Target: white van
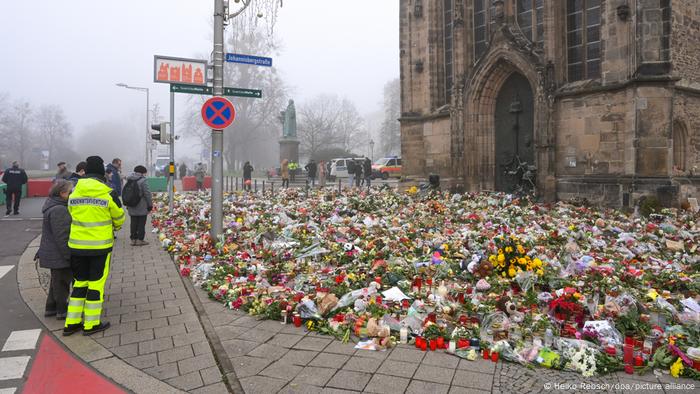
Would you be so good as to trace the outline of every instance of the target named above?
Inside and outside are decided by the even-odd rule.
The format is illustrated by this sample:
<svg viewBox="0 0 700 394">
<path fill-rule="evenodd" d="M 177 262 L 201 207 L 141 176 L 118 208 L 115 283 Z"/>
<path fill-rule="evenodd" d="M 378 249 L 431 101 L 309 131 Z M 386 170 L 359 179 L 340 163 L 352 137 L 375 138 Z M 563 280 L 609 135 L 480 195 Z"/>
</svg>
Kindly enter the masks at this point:
<svg viewBox="0 0 700 394">
<path fill-rule="evenodd" d="M 358 163 L 362 163 L 364 160 L 363 156 L 356 158 L 337 158 L 331 160 L 330 179 L 328 179 L 332 181 L 338 178 L 348 178 L 347 165 L 350 160 L 354 160 Z"/>
</svg>

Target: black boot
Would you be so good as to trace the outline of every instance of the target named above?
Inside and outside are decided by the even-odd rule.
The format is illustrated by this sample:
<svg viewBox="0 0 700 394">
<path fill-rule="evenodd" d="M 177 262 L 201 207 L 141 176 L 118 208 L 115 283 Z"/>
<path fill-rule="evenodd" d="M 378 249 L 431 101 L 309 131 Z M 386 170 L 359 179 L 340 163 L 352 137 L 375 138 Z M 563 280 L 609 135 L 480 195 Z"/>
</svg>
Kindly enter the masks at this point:
<svg viewBox="0 0 700 394">
<path fill-rule="evenodd" d="M 78 324 L 74 324 L 68 325 L 64 328 L 63 332 L 63 336 L 69 336 L 83 329 L 83 325 L 80 323 Z"/>
<path fill-rule="evenodd" d="M 90 329 L 84 329 L 83 331 L 83 335 L 87 336 L 99 332 L 103 331 L 109 328 L 111 323 L 107 322 L 101 322 L 101 323 L 95 326 Z"/>
</svg>

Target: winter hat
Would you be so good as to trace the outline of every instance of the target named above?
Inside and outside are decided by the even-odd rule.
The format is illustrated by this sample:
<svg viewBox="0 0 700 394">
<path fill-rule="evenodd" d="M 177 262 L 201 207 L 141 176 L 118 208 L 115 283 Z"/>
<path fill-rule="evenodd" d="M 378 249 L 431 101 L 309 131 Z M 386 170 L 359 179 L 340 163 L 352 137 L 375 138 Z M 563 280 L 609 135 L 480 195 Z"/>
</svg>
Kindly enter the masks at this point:
<svg viewBox="0 0 700 394">
<path fill-rule="evenodd" d="M 139 165 L 135 167 L 134 170 L 135 173 L 145 174 L 147 173 L 147 169 L 143 166 L 141 165 Z"/>
<path fill-rule="evenodd" d="M 86 164 L 86 174 L 95 174 L 104 176 L 105 174 L 104 162 L 102 158 L 98 156 L 91 156 L 86 159 L 87 166 Z"/>
</svg>

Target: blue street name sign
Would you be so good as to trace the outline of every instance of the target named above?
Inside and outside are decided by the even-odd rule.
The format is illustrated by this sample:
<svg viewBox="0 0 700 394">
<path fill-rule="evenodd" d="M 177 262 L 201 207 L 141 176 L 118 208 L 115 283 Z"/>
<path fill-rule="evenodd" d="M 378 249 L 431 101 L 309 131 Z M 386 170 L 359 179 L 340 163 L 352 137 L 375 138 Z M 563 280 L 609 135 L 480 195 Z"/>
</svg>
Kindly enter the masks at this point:
<svg viewBox="0 0 700 394">
<path fill-rule="evenodd" d="M 272 67 L 272 58 L 248 55 L 229 53 L 227 53 L 225 58 L 226 62 L 245 64 L 254 65 L 259 66 Z"/>
</svg>

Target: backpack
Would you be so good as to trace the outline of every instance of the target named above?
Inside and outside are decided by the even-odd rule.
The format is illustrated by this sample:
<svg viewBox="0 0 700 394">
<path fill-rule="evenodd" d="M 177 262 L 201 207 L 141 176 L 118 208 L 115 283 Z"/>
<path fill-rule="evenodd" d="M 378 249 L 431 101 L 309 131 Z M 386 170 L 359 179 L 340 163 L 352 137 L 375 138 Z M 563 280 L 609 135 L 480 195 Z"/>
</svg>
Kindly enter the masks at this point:
<svg viewBox="0 0 700 394">
<path fill-rule="evenodd" d="M 129 179 L 125 185 L 122 190 L 122 199 L 125 206 L 130 207 L 134 207 L 138 205 L 141 199 L 140 188 L 137 180 Z"/>
</svg>

